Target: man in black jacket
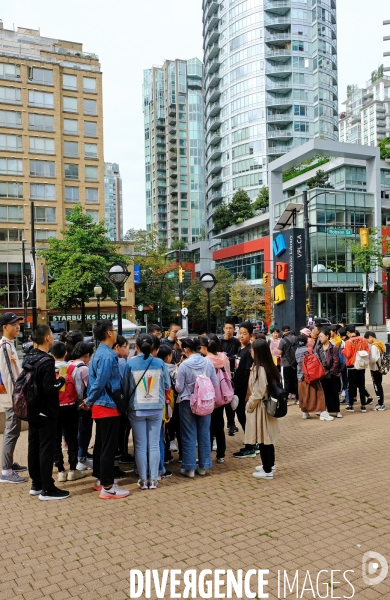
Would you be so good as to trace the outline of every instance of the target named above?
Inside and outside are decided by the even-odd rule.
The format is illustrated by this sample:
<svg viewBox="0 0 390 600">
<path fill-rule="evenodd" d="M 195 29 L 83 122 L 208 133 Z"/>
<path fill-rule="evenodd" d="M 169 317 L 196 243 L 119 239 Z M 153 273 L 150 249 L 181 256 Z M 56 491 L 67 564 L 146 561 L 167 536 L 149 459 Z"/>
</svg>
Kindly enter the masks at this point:
<svg viewBox="0 0 390 600">
<path fill-rule="evenodd" d="M 28 450 L 28 470 L 33 483 L 29 494 L 34 496 L 39 495 L 39 500 L 60 500 L 69 498 L 70 492 L 55 487 L 52 472 L 55 450 L 55 444 L 58 418 L 59 414 L 59 401 L 58 394 L 65 381 L 63 377 L 56 378 L 55 359 L 48 353 L 54 342 L 54 338 L 50 327 L 46 325 L 38 325 L 33 332 L 33 339 L 37 346 L 25 358 L 23 366 L 28 363 L 35 366 L 35 383 L 37 387 L 37 406 L 33 414 L 29 415 Z"/>
<path fill-rule="evenodd" d="M 231 374 L 234 375 L 235 367 L 235 361 L 237 354 L 241 347 L 241 344 L 237 337 L 234 336 L 235 329 L 235 325 L 233 320 L 229 318 L 225 320 L 225 324 L 223 329 L 224 335 L 220 337 L 221 344 L 224 352 L 227 356 L 229 358 Z M 229 436 L 233 436 L 238 430 L 235 424 L 235 411 L 232 409 L 230 404 L 226 404 L 225 409 L 229 433 Z"/>
</svg>

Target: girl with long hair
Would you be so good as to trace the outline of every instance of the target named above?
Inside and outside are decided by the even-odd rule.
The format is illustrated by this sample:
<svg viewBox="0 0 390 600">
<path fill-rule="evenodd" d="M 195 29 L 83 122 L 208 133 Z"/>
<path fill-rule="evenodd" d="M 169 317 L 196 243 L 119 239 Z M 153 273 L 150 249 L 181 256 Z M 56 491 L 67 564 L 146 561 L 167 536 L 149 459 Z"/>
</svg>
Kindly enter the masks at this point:
<svg viewBox="0 0 390 600">
<path fill-rule="evenodd" d="M 265 400 L 268 396 L 272 387 L 281 380 L 279 371 L 274 363 L 267 340 L 257 339 L 252 344 L 251 350 L 253 362 L 249 379 L 246 408 L 245 447 L 253 447 L 259 443 L 260 455 L 263 463 L 257 467 L 252 476 L 258 479 L 272 479 L 275 469 L 275 450 L 274 445 L 277 441 L 279 429 L 278 420 L 267 413 Z"/>
</svg>

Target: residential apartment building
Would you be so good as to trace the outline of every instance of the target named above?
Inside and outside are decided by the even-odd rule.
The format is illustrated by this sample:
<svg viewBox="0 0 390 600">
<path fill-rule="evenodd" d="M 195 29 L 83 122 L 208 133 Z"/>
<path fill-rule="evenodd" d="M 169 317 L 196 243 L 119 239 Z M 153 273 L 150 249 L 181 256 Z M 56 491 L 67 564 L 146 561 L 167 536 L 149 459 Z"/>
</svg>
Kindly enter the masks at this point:
<svg viewBox="0 0 390 600">
<path fill-rule="evenodd" d="M 386 136 L 386 113 L 390 114 L 390 76 L 384 75 L 383 64 L 378 70 L 373 72 L 370 80 L 366 82 L 365 88 L 360 88 L 356 85 L 350 85 L 347 89 L 347 100 L 343 103 L 345 110 L 340 114 L 339 129 L 339 141 L 343 142 L 375 146 Z"/>
<path fill-rule="evenodd" d="M 204 147 L 203 85 L 203 67 L 200 60 L 194 58 L 186 61 L 182 60 L 165 61 L 162 67 L 153 67 L 144 71 L 143 96 L 145 139 L 146 207 L 146 217 L 147 229 L 157 226 L 162 241 L 166 242 L 169 247 L 176 238 L 188 243 L 195 241 L 203 231 L 205 218 L 204 169 L 205 152 Z"/>
<path fill-rule="evenodd" d="M 203 22 L 205 81 L 207 232 L 213 234 L 213 213 L 222 201 L 229 202 L 237 189 L 242 188 L 254 199 L 262 185 L 267 185 L 268 164 L 283 154 L 315 137 L 332 140 L 338 140 L 337 97 L 337 55 L 336 0 L 315 0 L 309 3 L 305 0 L 239 0 L 230 3 L 226 0 L 203 0 Z"/>
<path fill-rule="evenodd" d="M 91 217 L 96 221 L 104 219 L 104 187 L 102 77 L 99 59 L 95 54 L 83 52 L 83 44 L 40 36 L 40 31 L 29 29 L 6 30 L 0 21 L 0 274 L 0 286 L 8 289 L 0 299 L 4 307 L 16 310 L 22 307 L 22 263 L 21 240 L 26 239 L 27 261 L 30 248 L 30 201 L 34 201 L 35 209 L 34 225 L 37 250 L 52 236 L 59 237 L 66 224 L 66 215 L 76 203 L 81 203 Z M 37 281 L 37 303 L 40 323 L 47 320 L 46 303 L 47 277 L 39 258 L 36 265 Z"/>
<path fill-rule="evenodd" d="M 105 162 L 104 165 L 104 194 L 105 216 L 105 224 L 108 231 L 108 237 L 113 241 L 119 241 L 123 239 L 123 211 L 122 188 L 122 181 L 118 164 Z"/>
<path fill-rule="evenodd" d="M 390 137 L 390 106 L 388 102 L 387 106 L 386 115 L 386 133 L 387 137 Z M 383 39 L 385 41 L 390 41 L 390 35 L 386 35 Z M 388 52 L 384 52 L 383 56 L 385 57 L 389 57 L 390 55 L 390 51 L 386 51 Z M 388 67 L 384 67 L 384 72 L 390 72 L 390 66 L 386 66 Z M 386 20 L 382 23 L 386 26 L 386 25 L 390 25 L 390 20 Z"/>
</svg>

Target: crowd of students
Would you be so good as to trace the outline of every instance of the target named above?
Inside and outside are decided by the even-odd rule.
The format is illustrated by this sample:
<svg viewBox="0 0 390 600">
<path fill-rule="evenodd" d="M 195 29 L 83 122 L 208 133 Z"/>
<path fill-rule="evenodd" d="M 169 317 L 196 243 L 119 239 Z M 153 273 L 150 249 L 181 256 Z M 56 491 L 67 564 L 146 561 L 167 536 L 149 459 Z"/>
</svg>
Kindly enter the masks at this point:
<svg viewBox="0 0 390 600">
<path fill-rule="evenodd" d="M 19 331 L 19 319 L 14 313 L 6 313 L 0 318 L 3 334 L 0 344 L 0 397 L 6 416 L 0 482 L 17 484 L 27 481 L 20 473 L 28 469 L 31 480 L 30 494 L 44 500 L 61 500 L 69 497 L 70 492 L 54 485 L 53 463 L 57 469 L 57 478 L 60 483 L 85 478 L 90 469 L 95 480 L 93 487 L 102 499 L 126 498 L 130 492 L 117 484 L 123 472 L 114 463 L 133 464 L 140 490 L 156 489 L 160 481 L 173 475 L 167 468 L 177 451 L 181 466 L 180 473 L 186 477 L 204 476 L 212 466 L 212 452 L 216 451 L 217 465 L 224 462 L 226 453 L 225 414 L 228 434 L 233 437 L 238 431 L 235 415 L 244 432 L 244 445 L 232 455 L 238 459 L 260 456 L 263 463 L 256 467 L 252 477 L 272 480 L 275 470 L 275 445 L 278 435 L 278 420 L 268 413 L 264 402 L 271 387 L 282 382 L 291 402 L 299 403 L 304 420 L 317 413 L 322 421 L 334 420 L 331 414 L 341 418 L 340 402 L 347 402 L 347 411 L 353 412 L 356 395 L 359 390 L 362 413 L 372 401 L 365 388 L 365 371 L 355 368 L 356 353 L 363 349 L 369 353 L 371 374 L 378 400 L 375 410 L 385 410 L 380 360 L 385 348 L 372 331 L 360 336 L 354 326 L 304 329 L 296 336 L 287 325 L 282 327 L 282 337 L 274 327 L 268 341 L 263 333 L 253 333 L 252 323 L 242 323 L 235 338 L 235 323 L 227 318 L 221 338 L 213 334 L 191 337 L 176 324 L 171 324 L 167 338 L 162 338 L 161 327 L 153 325 L 136 339 L 136 355 L 130 359 L 128 341 L 116 332 L 111 321 L 98 321 L 93 331 L 98 346 L 85 342 L 81 332 L 72 332 L 62 341 L 55 342 L 49 326 L 39 324 L 32 333 L 36 347 L 24 358 L 23 367 L 34 368 L 38 408 L 29 415 L 28 450 L 28 467 L 14 462 L 13 455 L 20 432 L 20 422 L 12 411 L 12 388 L 22 369 L 13 343 Z M 235 401 L 217 405 L 210 414 L 194 413 L 192 402 L 199 376 L 205 377 L 218 392 L 222 374 L 233 384 Z M 321 380 L 306 382 L 303 370 L 306 355 L 315 353 L 325 370 Z M 128 452 L 130 430 L 133 438 L 134 457 Z M 96 428 L 92 455 L 88 454 L 92 438 L 93 422 Z M 67 450 L 69 469 L 65 468 L 63 451 Z"/>
</svg>

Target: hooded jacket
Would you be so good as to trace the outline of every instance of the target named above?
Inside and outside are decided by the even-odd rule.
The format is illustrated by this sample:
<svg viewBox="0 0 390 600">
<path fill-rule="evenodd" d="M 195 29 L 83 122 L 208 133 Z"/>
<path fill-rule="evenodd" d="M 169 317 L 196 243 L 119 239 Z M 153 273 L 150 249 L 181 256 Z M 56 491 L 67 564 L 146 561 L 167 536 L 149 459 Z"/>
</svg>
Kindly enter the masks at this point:
<svg viewBox="0 0 390 600">
<path fill-rule="evenodd" d="M 353 368 L 354 366 L 357 351 L 366 350 L 369 354 L 369 348 L 368 341 L 364 338 L 360 336 L 354 336 L 346 340 L 345 346 L 342 350 L 342 354 L 346 357 L 346 364 L 347 368 Z"/>
<path fill-rule="evenodd" d="M 222 368 L 224 368 L 230 380 L 231 378 L 230 363 L 229 359 L 224 352 L 218 352 L 216 355 L 212 354 L 207 354 L 206 359 L 210 360 L 213 364 L 216 370 Z"/>
<path fill-rule="evenodd" d="M 209 377 L 214 387 L 217 387 L 218 383 L 215 369 L 212 362 L 208 360 L 199 354 L 193 354 L 179 366 L 176 382 L 176 389 L 179 394 L 178 402 L 185 400 L 190 400 L 190 396 L 193 392 L 196 379 L 198 375 L 204 374 Z"/>
</svg>

